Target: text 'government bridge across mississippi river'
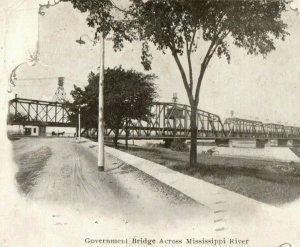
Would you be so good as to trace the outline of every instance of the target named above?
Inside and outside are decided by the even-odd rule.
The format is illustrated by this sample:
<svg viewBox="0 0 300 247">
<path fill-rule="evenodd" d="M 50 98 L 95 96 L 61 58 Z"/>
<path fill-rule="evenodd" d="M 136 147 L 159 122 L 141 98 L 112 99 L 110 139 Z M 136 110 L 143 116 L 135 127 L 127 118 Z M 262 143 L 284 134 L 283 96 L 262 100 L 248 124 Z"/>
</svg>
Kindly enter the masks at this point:
<svg viewBox="0 0 300 247">
<path fill-rule="evenodd" d="M 216 144 L 228 144 L 229 141 L 237 139 L 244 140 L 256 140 L 258 145 L 263 145 L 271 140 L 276 140 L 279 145 L 285 145 L 288 141 L 293 143 L 293 145 L 300 145 L 300 128 L 292 126 L 287 126 L 271 123 L 266 123 L 246 119 L 236 118 L 228 118 L 223 122 L 218 115 L 198 109 L 197 113 L 198 139 L 207 140 L 215 140 Z M 188 139 L 190 136 L 190 122 L 191 110 L 190 106 L 177 103 L 156 102 L 151 105 L 151 111 L 152 115 L 149 121 L 128 120 L 126 126 L 124 125 L 119 131 L 119 139 L 127 139 L 170 139 L 179 138 Z M 68 127 L 76 127 L 78 123 L 72 123 L 69 118 L 70 114 L 70 110 L 65 103 L 36 100 L 20 98 L 17 97 L 9 101 L 9 125 L 22 125 Z M 106 137 L 113 137 L 115 131 L 106 127 L 105 131 Z"/>
</svg>

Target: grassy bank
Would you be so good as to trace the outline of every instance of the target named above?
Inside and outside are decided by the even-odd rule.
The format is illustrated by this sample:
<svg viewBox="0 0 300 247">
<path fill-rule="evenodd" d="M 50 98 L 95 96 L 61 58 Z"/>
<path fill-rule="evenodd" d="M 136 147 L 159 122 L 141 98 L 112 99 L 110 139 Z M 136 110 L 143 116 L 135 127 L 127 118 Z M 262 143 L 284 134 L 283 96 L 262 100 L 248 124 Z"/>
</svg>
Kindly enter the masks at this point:
<svg viewBox="0 0 300 247">
<path fill-rule="evenodd" d="M 203 155 L 198 155 L 198 166 L 186 169 L 186 165 L 189 159 L 189 152 L 176 152 L 169 149 L 158 147 L 130 147 L 127 151 L 124 147 L 120 147 L 121 150 L 165 166 L 169 168 L 225 188 L 262 202 L 274 205 L 280 205 L 291 202 L 300 197 L 300 164 L 280 162 L 276 161 L 264 161 L 240 158 L 226 157 Z"/>
</svg>

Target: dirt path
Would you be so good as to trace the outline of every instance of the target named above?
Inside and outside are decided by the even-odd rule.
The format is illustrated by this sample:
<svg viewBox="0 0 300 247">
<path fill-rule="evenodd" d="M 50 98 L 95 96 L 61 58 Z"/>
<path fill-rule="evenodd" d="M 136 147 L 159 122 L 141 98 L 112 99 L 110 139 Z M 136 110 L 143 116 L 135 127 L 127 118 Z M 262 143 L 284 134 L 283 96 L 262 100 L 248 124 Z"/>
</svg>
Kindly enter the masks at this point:
<svg viewBox="0 0 300 247">
<path fill-rule="evenodd" d="M 106 155 L 106 161 L 107 171 L 103 173 L 97 171 L 97 158 L 95 146 L 85 143 L 77 144 L 74 139 L 54 138 L 24 138 L 13 142 L 15 154 L 15 158 L 18 164 L 22 162 L 20 159 L 26 154 L 34 152 L 42 147 L 51 149 L 51 156 L 47 159 L 46 163 L 37 176 L 34 176 L 35 181 L 31 181 L 32 187 L 28 192 L 27 196 L 36 201 L 66 205 L 81 213 L 89 212 L 126 221 L 145 222 L 149 223 L 180 222 L 181 219 L 188 219 L 196 215 L 199 217 L 204 218 L 209 214 L 207 209 L 194 202 L 184 195 L 164 185 L 141 172 L 121 162 L 110 156 Z"/>
</svg>

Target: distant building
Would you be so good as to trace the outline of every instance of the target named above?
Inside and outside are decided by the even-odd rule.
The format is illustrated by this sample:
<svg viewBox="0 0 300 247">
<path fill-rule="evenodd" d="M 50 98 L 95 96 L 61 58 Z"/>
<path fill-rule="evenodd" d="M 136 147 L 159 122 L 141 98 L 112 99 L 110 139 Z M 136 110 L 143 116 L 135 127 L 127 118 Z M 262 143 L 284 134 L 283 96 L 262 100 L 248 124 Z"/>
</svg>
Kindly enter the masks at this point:
<svg viewBox="0 0 300 247">
<path fill-rule="evenodd" d="M 46 127 L 44 126 L 24 126 L 24 135 L 29 136 L 46 136 Z"/>
</svg>

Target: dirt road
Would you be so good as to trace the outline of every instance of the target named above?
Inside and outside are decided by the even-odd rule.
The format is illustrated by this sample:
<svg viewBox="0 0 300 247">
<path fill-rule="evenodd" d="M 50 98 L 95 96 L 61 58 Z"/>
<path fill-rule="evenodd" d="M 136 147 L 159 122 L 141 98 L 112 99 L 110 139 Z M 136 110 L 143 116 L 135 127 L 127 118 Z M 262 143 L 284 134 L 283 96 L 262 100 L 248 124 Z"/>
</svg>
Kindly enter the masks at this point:
<svg viewBox="0 0 300 247">
<path fill-rule="evenodd" d="M 61 138 L 23 138 L 13 141 L 15 160 L 19 167 L 19 171 L 16 176 L 20 191 L 32 200 L 47 203 L 53 203 L 70 207 L 82 214 L 86 212 L 114 218 L 122 219 L 126 222 L 128 221 L 154 223 L 161 222 L 176 223 L 182 219 L 186 220 L 195 216 L 205 218 L 208 214 L 208 209 L 198 204 L 179 192 L 162 184 L 156 180 L 110 156 L 106 155 L 106 172 L 97 172 L 97 151 L 95 145 L 86 141 L 79 144 L 73 139 Z"/>
<path fill-rule="evenodd" d="M 6 246 L 46 246 L 74 246 L 86 246 L 86 239 L 138 239 L 155 238 L 158 242 L 161 238 L 174 240 L 178 239 L 184 241 L 179 246 L 187 246 L 185 240 L 194 238 L 199 239 L 208 238 L 224 239 L 225 236 L 252 240 L 249 246 L 270 246 L 270 240 L 276 246 L 288 241 L 294 246 L 300 234 L 294 230 L 299 229 L 297 219 L 294 214 L 287 213 L 283 215 L 271 212 L 260 207 L 251 208 L 240 204 L 231 204 L 225 201 L 217 201 L 214 209 L 210 210 L 196 203 L 184 195 L 110 156 L 106 156 L 106 172 L 97 172 L 97 152 L 95 143 L 87 141 L 79 144 L 73 139 L 55 138 L 24 138 L 12 141 L 15 158 L 19 171 L 15 174 L 20 193 L 26 196 L 26 200 L 10 204 L 15 205 L 10 217 L 7 216 L 2 224 L 9 226 L 4 240 L 15 244 Z M 243 206 L 246 213 L 236 217 L 229 213 Z M 16 237 L 21 245 L 15 245 Z M 299 207 L 294 207 L 292 213 L 297 211 Z M 146 246 L 146 244 L 136 244 L 133 246 Z M 289 224 L 285 224 L 285 219 L 289 219 Z M 152 246 L 168 246 L 162 244 Z M 121 244 L 112 246 L 126 246 Z"/>
</svg>

